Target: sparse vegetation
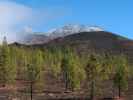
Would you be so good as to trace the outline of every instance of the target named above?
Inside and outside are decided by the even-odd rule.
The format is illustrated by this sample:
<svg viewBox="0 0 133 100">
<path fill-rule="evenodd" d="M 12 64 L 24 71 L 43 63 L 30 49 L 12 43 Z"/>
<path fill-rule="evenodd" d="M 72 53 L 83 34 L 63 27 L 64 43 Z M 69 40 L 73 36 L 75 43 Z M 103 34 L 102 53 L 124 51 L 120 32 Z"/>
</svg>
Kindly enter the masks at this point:
<svg viewBox="0 0 133 100">
<path fill-rule="evenodd" d="M 5 87 L 9 84 L 15 86 L 15 82 L 21 80 L 27 81 L 29 85 L 31 100 L 32 100 L 33 96 L 33 92 L 38 88 L 35 87 L 42 87 L 38 89 L 41 89 L 43 92 L 45 85 L 45 76 L 45 71 L 47 70 L 51 72 L 55 79 L 60 79 L 62 76 L 65 86 L 66 90 L 70 90 L 71 92 L 78 91 L 82 88 L 82 83 L 83 85 L 86 81 L 87 83 L 87 89 L 90 90 L 88 94 L 90 93 L 90 99 L 93 100 L 97 95 L 98 89 L 100 89 L 99 84 L 107 80 L 113 79 L 112 83 L 118 88 L 119 93 L 119 97 L 121 97 L 121 92 L 123 89 L 127 89 L 128 83 L 128 78 L 130 73 L 129 68 L 129 66 L 127 58 L 123 55 L 114 56 L 110 54 L 102 54 L 102 55 L 95 53 L 90 53 L 89 56 L 85 57 L 82 55 L 77 54 L 73 49 L 69 48 L 62 48 L 64 49 L 58 48 L 46 48 L 40 49 L 38 48 L 26 47 L 8 46 L 5 39 L 0 47 L 0 84 Z"/>
</svg>

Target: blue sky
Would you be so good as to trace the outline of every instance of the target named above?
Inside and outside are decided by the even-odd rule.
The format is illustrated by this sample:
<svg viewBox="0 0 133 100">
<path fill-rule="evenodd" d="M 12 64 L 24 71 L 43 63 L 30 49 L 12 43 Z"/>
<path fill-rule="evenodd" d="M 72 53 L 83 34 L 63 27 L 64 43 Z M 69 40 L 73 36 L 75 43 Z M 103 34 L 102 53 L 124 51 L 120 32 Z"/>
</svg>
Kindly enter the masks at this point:
<svg viewBox="0 0 133 100">
<path fill-rule="evenodd" d="M 133 0 L 0 0 L 0 2 L 6 2 L 6 4 L 4 5 L 12 3 L 14 7 L 14 5 L 18 7 L 18 11 L 14 12 L 16 13 L 20 13 L 22 9 L 23 17 L 24 15 L 23 21 L 17 20 L 14 26 L 13 27 L 12 32 L 14 31 L 23 30 L 23 28 L 24 28 L 29 31 L 45 32 L 53 28 L 60 27 L 67 24 L 75 24 L 94 25 L 99 26 L 105 29 L 105 30 L 113 32 L 127 37 L 133 39 Z M 26 10 L 27 8 L 27 12 L 23 12 Z M 19 12 L 19 8 L 20 8 L 20 12 Z M 15 19 L 17 15 L 18 14 L 16 14 Z M 12 20 L 11 17 L 10 20 Z M 9 26 L 12 27 L 12 25 Z"/>
</svg>

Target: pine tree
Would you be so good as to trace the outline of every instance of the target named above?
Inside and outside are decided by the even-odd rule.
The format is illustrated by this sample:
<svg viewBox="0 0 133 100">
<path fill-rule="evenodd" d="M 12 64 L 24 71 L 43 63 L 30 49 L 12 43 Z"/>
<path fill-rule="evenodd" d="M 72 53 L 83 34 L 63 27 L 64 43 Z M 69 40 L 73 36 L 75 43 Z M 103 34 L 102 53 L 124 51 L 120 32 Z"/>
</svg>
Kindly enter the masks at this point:
<svg viewBox="0 0 133 100">
<path fill-rule="evenodd" d="M 16 48 L 15 47 L 11 47 L 9 48 L 10 50 L 10 65 L 8 73 L 9 72 L 10 72 L 9 79 L 10 77 L 10 82 L 8 82 L 14 84 L 16 80 L 17 76 L 17 60 L 16 53 L 17 55 Z"/>
<path fill-rule="evenodd" d="M 60 76 L 61 70 L 61 65 L 62 55 L 63 57 L 61 50 L 56 48 L 55 48 L 53 52 L 50 53 L 50 58 L 51 56 L 50 61 L 51 70 L 55 77 L 58 78 L 59 74 Z"/>
<path fill-rule="evenodd" d="M 105 80 L 109 79 L 109 76 L 111 72 L 112 67 L 113 66 L 109 64 L 111 60 L 107 55 L 103 56 L 102 56 L 94 53 L 90 55 L 88 62 L 85 68 L 86 74 L 86 78 L 88 82 L 90 89 L 90 99 L 93 100 L 96 95 L 98 89 L 98 85 Z"/>
<path fill-rule="evenodd" d="M 115 66 L 114 82 L 114 86 L 116 86 L 118 88 L 119 98 L 121 97 L 121 91 L 125 89 L 127 89 L 128 85 L 129 70 L 129 67 L 128 62 L 125 56 L 123 55 L 119 55 L 121 56 L 115 56 L 114 60 L 115 59 L 114 67 Z"/>
<path fill-rule="evenodd" d="M 114 63 L 113 56 L 107 53 L 106 53 L 100 56 L 101 61 L 100 59 L 101 66 L 101 70 L 102 68 L 101 72 L 103 79 L 109 79 L 110 77 L 111 75 L 112 77 L 113 67 L 114 67 L 113 64 Z"/>
<path fill-rule="evenodd" d="M 26 49 L 22 47 L 18 48 L 20 47 L 16 47 L 15 52 L 16 59 L 17 73 L 18 73 L 17 76 L 18 79 L 23 79 L 23 81 L 26 77 L 25 72 L 26 74 L 27 64 L 29 63 L 29 59 L 33 57 L 32 56 L 30 53 L 31 53 L 29 49 Z"/>
<path fill-rule="evenodd" d="M 61 65 L 63 76 L 64 82 L 65 80 L 66 89 L 70 89 L 69 88 L 72 90 L 80 88 L 81 80 L 83 80 L 85 78 L 84 69 L 81 67 L 79 57 L 70 50 L 66 50 L 68 51 L 66 52 L 63 59 L 62 60 L 62 65 Z"/>
<path fill-rule="evenodd" d="M 86 67 L 85 66 L 86 76 L 87 79 L 90 83 L 90 89 L 91 87 L 90 94 L 91 92 L 90 96 L 91 100 L 95 99 L 94 98 L 95 90 L 96 79 L 98 74 L 98 70 L 97 70 L 99 66 L 97 59 L 95 55 L 91 55 L 89 59 L 89 61 Z"/>
<path fill-rule="evenodd" d="M 9 49 L 6 39 L 6 37 L 4 37 L 3 43 L 0 49 L 0 83 L 4 85 L 2 86 L 8 85 L 6 84 L 11 84 L 13 81 L 14 83 L 14 81 L 16 77 L 15 78 L 16 74 L 16 68 L 14 64 L 13 65 L 14 61 L 13 62 L 14 58 L 13 59 L 10 51 L 10 47 Z"/>
<path fill-rule="evenodd" d="M 42 69 L 43 65 L 43 61 L 42 52 L 40 50 L 36 50 L 34 51 L 30 51 L 32 52 L 30 58 L 27 60 L 29 61 L 27 65 L 27 73 L 26 71 L 27 75 L 27 79 L 30 83 L 30 89 L 31 91 L 30 90 L 31 96 L 31 100 L 32 100 L 33 86 L 35 84 L 39 82 L 41 82 L 43 74 L 43 70 Z"/>
</svg>

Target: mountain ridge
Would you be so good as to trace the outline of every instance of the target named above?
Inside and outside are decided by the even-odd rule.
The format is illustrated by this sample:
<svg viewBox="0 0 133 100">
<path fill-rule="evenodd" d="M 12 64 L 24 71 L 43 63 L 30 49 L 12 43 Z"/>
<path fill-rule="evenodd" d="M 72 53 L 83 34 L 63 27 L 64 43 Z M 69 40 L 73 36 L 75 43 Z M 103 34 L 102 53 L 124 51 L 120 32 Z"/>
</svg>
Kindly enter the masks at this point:
<svg viewBox="0 0 133 100">
<path fill-rule="evenodd" d="M 97 26 L 93 26 L 79 25 L 73 25 L 69 24 L 71 25 L 66 25 L 62 27 L 54 29 L 53 29 L 50 31 L 46 33 L 45 31 L 45 34 L 41 32 L 37 33 L 39 32 L 35 32 L 28 34 L 24 35 L 26 36 L 21 37 L 20 41 L 17 41 L 24 44 L 30 44 L 28 45 L 32 44 L 30 45 L 35 44 L 42 44 L 46 43 L 50 41 L 58 38 L 61 37 L 61 38 L 64 37 L 71 35 L 80 33 L 85 32 L 89 32 L 87 33 L 92 32 L 106 32 L 108 31 L 106 31 L 103 29 Z M 127 40 L 129 38 L 127 38 L 123 36 L 122 36 L 112 33 L 112 34 L 113 36 L 113 34 L 117 36 L 118 38 L 123 40 L 123 39 Z M 111 33 L 112 32 L 109 32 L 107 33 Z"/>
</svg>

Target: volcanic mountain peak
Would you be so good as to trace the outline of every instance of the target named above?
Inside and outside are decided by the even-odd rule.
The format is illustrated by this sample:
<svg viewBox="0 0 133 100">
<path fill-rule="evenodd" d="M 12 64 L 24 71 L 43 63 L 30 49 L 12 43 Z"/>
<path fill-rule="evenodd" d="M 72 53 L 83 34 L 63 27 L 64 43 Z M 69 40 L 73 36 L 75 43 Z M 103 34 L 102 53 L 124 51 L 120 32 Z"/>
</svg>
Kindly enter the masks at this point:
<svg viewBox="0 0 133 100">
<path fill-rule="evenodd" d="M 71 24 L 64 26 L 60 28 L 50 30 L 48 33 L 50 34 L 50 37 L 54 38 L 58 37 L 62 37 L 73 34 L 83 32 L 90 32 L 101 31 L 105 31 L 103 29 L 97 26 L 93 26 L 79 25 L 74 25 Z"/>
</svg>

